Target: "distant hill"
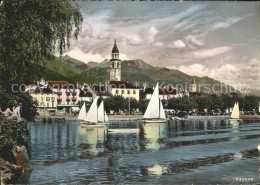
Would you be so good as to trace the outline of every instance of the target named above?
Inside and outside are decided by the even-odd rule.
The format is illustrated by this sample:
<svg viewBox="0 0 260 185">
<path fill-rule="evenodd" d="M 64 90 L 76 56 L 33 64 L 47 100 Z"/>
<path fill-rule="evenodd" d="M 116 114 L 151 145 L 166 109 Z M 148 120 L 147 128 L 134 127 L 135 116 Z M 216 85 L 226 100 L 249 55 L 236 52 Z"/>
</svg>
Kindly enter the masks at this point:
<svg viewBox="0 0 260 185">
<path fill-rule="evenodd" d="M 208 89 L 204 86 L 207 84 L 211 88 L 210 92 L 212 92 L 212 86 L 216 84 L 214 89 L 217 91 L 221 90 L 220 84 L 222 84 L 222 92 L 227 92 L 234 91 L 234 88 L 221 82 L 205 76 L 205 77 L 191 76 L 184 73 L 178 70 L 170 69 L 163 67 L 155 67 L 139 59 L 134 60 L 128 60 L 122 61 L 122 80 L 128 81 L 132 83 L 136 81 L 142 83 L 147 81 L 149 86 L 152 86 L 156 84 L 156 82 L 164 83 L 163 86 L 171 84 L 176 88 L 177 83 L 180 90 L 181 85 L 184 90 L 189 88 L 192 80 L 195 77 L 196 81 L 197 87 L 203 86 L 200 88 L 202 92 L 208 92 Z M 102 83 L 109 79 L 109 60 L 106 60 L 100 63 L 94 62 L 85 63 L 72 58 L 68 56 L 61 57 L 61 61 L 57 58 L 53 59 L 47 63 L 47 67 L 45 77 L 48 80 L 66 80 L 71 83 L 77 83 L 77 82 L 81 84 L 85 83 L 90 84 L 97 83 L 101 82 Z"/>
</svg>

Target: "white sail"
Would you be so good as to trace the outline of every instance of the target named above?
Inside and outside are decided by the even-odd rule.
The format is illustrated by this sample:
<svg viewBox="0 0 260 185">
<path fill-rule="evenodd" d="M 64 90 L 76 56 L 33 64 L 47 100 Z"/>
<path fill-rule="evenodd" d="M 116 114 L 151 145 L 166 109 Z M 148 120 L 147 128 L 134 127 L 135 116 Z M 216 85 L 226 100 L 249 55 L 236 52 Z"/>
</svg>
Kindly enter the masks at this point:
<svg viewBox="0 0 260 185">
<path fill-rule="evenodd" d="M 87 114 L 87 116 L 85 120 L 86 121 L 94 123 L 97 123 L 98 121 L 98 110 L 97 103 L 98 97 L 96 97 L 92 103 L 90 108 Z"/>
<path fill-rule="evenodd" d="M 107 115 L 105 111 L 105 122 L 108 122 L 109 121 Z"/>
<path fill-rule="evenodd" d="M 231 118 L 235 119 L 239 119 L 240 117 L 239 109 L 239 105 L 237 101 L 234 106 L 232 111 Z"/>
<path fill-rule="evenodd" d="M 107 115 L 104 109 L 104 102 L 102 101 L 98 109 L 98 122 L 107 122 L 108 120 L 108 119 Z"/>
<path fill-rule="evenodd" d="M 79 114 L 77 119 L 80 120 L 85 120 L 86 118 L 86 114 L 87 116 L 86 110 L 85 103 L 84 103 L 80 110 Z"/>
<path fill-rule="evenodd" d="M 165 113 L 161 100 L 160 103 L 160 119 L 166 119 Z"/>
<path fill-rule="evenodd" d="M 159 99 L 159 85 L 157 82 L 157 84 L 152 95 L 147 108 L 145 113 L 143 117 L 145 119 L 165 119 L 165 115 L 164 110 L 162 104 Z"/>
</svg>

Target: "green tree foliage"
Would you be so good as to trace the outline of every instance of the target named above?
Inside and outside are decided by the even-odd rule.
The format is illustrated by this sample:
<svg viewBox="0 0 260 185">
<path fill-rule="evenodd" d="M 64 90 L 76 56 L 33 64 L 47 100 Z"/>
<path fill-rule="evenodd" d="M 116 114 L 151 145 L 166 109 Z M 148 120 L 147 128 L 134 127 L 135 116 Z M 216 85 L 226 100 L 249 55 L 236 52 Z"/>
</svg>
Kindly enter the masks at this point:
<svg viewBox="0 0 260 185">
<path fill-rule="evenodd" d="M 144 114 L 148 105 L 149 101 L 150 100 L 141 99 L 143 100 L 139 100 L 139 106 L 138 107 L 140 112 Z"/>
<path fill-rule="evenodd" d="M 110 111 L 111 110 L 117 113 L 121 112 L 119 111 L 129 112 L 129 98 L 125 98 L 121 96 L 113 96 L 110 98 L 104 99 L 104 104 L 106 112 L 109 113 Z M 138 109 L 143 113 L 144 113 L 147 107 L 149 100 L 140 100 L 139 102 L 135 99 L 134 98 L 130 98 L 130 109 L 131 113 L 132 113 Z"/>
<path fill-rule="evenodd" d="M 235 101 L 239 103 L 240 110 L 243 111 L 249 112 L 251 111 L 258 112 L 260 97 L 252 95 L 240 96 L 242 95 L 228 95 L 224 96 L 218 95 L 210 96 L 212 95 L 205 95 L 203 96 L 193 97 L 173 98 L 169 100 L 168 101 L 167 108 L 175 110 L 175 112 L 185 112 L 187 113 L 192 110 L 195 109 L 197 110 L 199 115 L 210 114 L 216 113 L 223 114 L 225 113 L 227 109 L 233 108 Z M 207 113 L 203 110 L 206 109 L 209 111 Z"/>
<path fill-rule="evenodd" d="M 6 119 L 0 112 L 0 126 L 1 130 L 0 135 L 0 157 L 4 158 L 7 161 L 14 163 L 15 161 L 12 150 L 13 150 L 14 146 L 19 146 L 24 145 L 28 147 L 27 144 L 29 133 L 29 132 L 25 123 L 23 122 L 12 121 L 12 122 L 6 120 Z"/>
<path fill-rule="evenodd" d="M 213 114 L 213 112 L 216 113 L 224 113 L 225 111 L 224 105 L 223 98 L 219 96 L 212 96 L 211 98 L 211 102 L 212 102 L 210 106 L 209 105 L 210 112 L 211 110 Z"/>
<path fill-rule="evenodd" d="M 121 111 L 119 110 L 124 111 L 127 107 L 127 100 L 121 96 L 112 96 L 111 98 L 105 99 L 104 104 L 106 112 L 109 112 L 111 110 L 117 113 L 118 113 Z"/>
<path fill-rule="evenodd" d="M 51 56 L 55 50 L 58 45 L 60 54 L 62 54 L 66 46 L 69 46 L 73 28 L 75 28 L 74 36 L 77 37 L 80 30 L 80 26 L 82 22 L 82 17 L 79 11 L 67 0 L 2 0 L 3 2 L 0 8 L 0 62 L 1 80 L 9 84 L 18 83 L 32 82 L 37 76 L 43 72 L 45 65 L 45 60 Z"/>
<path fill-rule="evenodd" d="M 197 108 L 198 105 L 197 104 L 194 98 L 193 97 L 189 97 L 186 96 L 178 98 L 173 98 L 168 101 L 168 108 L 171 109 L 175 110 L 175 112 L 179 112 L 178 111 L 188 114 L 189 114 L 189 112 L 196 108 Z"/>
<path fill-rule="evenodd" d="M 200 115 L 205 114 L 205 111 L 203 110 L 207 109 L 207 110 L 211 107 L 212 103 L 211 98 L 208 96 L 202 96 L 198 97 L 195 97 L 195 102 L 196 100 L 198 113 Z"/>
<path fill-rule="evenodd" d="M 0 107 L 3 109 L 7 107 L 12 107 L 14 102 L 23 103 L 22 114 L 26 114 L 28 118 L 32 116 L 35 111 L 30 109 L 35 105 L 30 97 L 26 95 L 21 95 L 21 93 L 13 93 L 11 88 L 13 84 L 26 84 L 30 83 L 43 74 L 47 61 L 55 51 L 57 46 L 61 55 L 66 47 L 70 45 L 70 39 L 72 35 L 76 38 L 80 30 L 83 19 L 81 14 L 78 9 L 68 0 L 0 0 L 1 4 L 0 9 L 0 87 L 1 94 L 4 100 L 0 102 Z"/>
<path fill-rule="evenodd" d="M 243 108 L 245 111 L 249 111 L 258 110 L 259 106 L 260 98 L 256 96 L 252 95 L 248 95 L 244 97 L 244 103 Z"/>
</svg>

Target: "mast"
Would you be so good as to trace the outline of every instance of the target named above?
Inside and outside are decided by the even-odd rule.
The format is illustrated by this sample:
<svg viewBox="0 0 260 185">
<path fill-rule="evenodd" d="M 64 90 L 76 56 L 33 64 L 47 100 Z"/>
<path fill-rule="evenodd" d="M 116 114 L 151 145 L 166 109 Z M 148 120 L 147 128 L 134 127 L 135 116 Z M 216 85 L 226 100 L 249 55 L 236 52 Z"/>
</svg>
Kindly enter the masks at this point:
<svg viewBox="0 0 260 185">
<path fill-rule="evenodd" d="M 97 124 L 98 122 L 98 102 L 96 102 L 97 110 L 96 109 L 97 113 L 96 116 L 97 114 Z"/>
<path fill-rule="evenodd" d="M 104 111 L 104 124 L 106 120 L 105 119 L 105 115 L 106 111 L 105 113 L 106 109 L 105 111 L 105 106 L 102 107 Z M 101 101 L 103 102 L 103 100 Z M 104 105 L 105 104 L 103 104 L 103 105 Z"/>
<path fill-rule="evenodd" d="M 160 105 L 160 101 L 161 101 L 159 97 L 159 120 L 160 118 L 160 107 L 161 109 Z"/>
</svg>

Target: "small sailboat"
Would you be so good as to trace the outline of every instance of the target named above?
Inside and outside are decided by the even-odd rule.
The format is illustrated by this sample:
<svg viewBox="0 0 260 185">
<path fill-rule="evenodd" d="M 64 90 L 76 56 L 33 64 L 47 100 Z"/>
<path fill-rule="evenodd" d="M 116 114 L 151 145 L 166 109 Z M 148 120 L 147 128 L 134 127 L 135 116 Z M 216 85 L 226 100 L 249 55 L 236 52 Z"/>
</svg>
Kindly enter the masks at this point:
<svg viewBox="0 0 260 185">
<path fill-rule="evenodd" d="M 240 119 L 239 105 L 237 101 L 234 106 L 231 114 L 230 119 Z"/>
<path fill-rule="evenodd" d="M 97 96 L 92 103 L 88 112 L 86 116 L 84 118 L 84 114 L 81 118 L 81 114 L 80 117 L 82 121 L 83 119 L 83 122 L 80 122 L 87 126 L 92 126 L 96 127 L 99 126 L 103 126 L 107 124 L 106 122 L 108 122 L 108 118 L 106 114 L 104 109 L 104 105 L 103 100 L 98 108 L 97 104 L 98 98 Z"/>
<path fill-rule="evenodd" d="M 158 82 L 154 90 L 154 91 L 150 100 L 147 108 L 143 117 L 144 122 L 148 123 L 149 122 L 153 123 L 160 122 L 166 122 L 166 118 L 163 106 L 162 107 L 162 103 L 159 97 L 159 85 Z"/>
</svg>

